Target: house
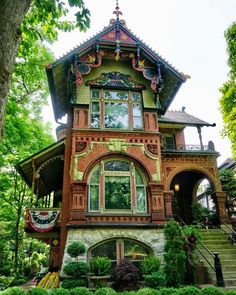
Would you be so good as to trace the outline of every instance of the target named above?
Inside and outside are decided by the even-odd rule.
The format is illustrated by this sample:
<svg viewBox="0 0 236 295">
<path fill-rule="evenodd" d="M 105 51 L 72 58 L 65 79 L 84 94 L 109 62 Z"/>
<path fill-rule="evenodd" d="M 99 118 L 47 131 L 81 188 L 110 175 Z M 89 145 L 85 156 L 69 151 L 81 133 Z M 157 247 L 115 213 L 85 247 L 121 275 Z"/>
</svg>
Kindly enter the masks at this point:
<svg viewBox="0 0 236 295">
<path fill-rule="evenodd" d="M 139 264 L 149 253 L 162 256 L 164 243 L 163 226 L 175 214 L 189 224 L 192 220 L 190 206 L 196 198 L 197 188 L 202 179 L 207 178 L 214 188 L 213 197 L 219 217 L 226 220 L 225 207 L 225 194 L 222 190 L 217 168 L 216 159 L 218 155 L 211 140 L 205 146 L 202 140 L 201 130 L 205 126 L 214 126 L 185 112 L 185 108 L 179 111 L 167 111 L 178 90 L 188 77 L 176 69 L 133 34 L 120 17 L 119 7 L 116 7 L 115 17 L 105 29 L 46 68 L 55 119 L 59 123 L 62 117 L 67 116 L 67 124 L 61 124 L 57 129 L 58 141 L 19 163 L 17 169 L 34 192 L 32 207 L 27 209 L 25 229 L 29 236 L 41 239 L 50 244 L 50 269 L 59 268 L 70 259 L 65 250 L 70 243 L 80 240 L 85 244 L 87 251 L 83 259 L 88 261 L 95 255 L 107 255 L 115 264 L 125 258 Z M 196 145 L 189 145 L 185 142 L 184 131 L 186 126 L 196 128 L 199 135 Z"/>
</svg>

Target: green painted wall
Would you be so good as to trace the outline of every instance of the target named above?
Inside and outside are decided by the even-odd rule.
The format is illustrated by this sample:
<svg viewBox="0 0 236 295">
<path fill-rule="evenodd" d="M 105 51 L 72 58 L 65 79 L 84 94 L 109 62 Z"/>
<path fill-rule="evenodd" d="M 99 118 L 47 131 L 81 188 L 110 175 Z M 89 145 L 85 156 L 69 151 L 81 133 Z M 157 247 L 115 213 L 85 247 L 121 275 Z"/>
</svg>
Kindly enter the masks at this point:
<svg viewBox="0 0 236 295">
<path fill-rule="evenodd" d="M 97 68 L 93 68 L 89 74 L 83 76 L 84 82 L 97 78 L 103 73 L 108 73 L 114 71 L 121 72 L 121 73 L 130 75 L 134 81 L 141 83 L 145 85 L 147 89 L 143 93 L 143 104 L 145 108 L 156 108 L 154 98 L 154 94 L 150 86 L 151 85 L 151 81 L 144 79 L 142 72 L 135 71 L 132 67 L 131 61 L 127 61 L 103 60 L 102 65 Z M 77 87 L 77 104 L 90 104 L 90 87 L 84 84 Z"/>
</svg>

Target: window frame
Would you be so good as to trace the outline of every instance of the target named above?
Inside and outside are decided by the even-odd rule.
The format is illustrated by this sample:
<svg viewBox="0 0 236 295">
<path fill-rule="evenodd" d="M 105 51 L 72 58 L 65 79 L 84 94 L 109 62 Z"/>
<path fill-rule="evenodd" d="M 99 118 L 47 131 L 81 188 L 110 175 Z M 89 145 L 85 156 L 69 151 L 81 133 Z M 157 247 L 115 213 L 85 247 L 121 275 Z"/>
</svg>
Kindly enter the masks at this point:
<svg viewBox="0 0 236 295">
<path fill-rule="evenodd" d="M 133 90 L 125 89 L 117 89 L 95 88 L 90 88 L 90 128 L 93 129 L 112 130 L 125 131 L 129 130 L 134 131 L 140 131 L 144 130 L 143 109 L 143 96 L 142 91 Z M 112 127 L 110 128 L 105 126 L 105 115 L 106 117 L 105 109 L 106 103 L 118 103 L 127 104 L 128 116 L 127 124 L 127 128 L 120 128 Z M 92 108 L 93 103 L 99 103 L 100 116 L 99 121 L 99 126 L 95 127 L 92 126 L 92 115 L 99 115 L 93 113 Z M 105 98 L 105 92 L 127 93 L 127 99 L 109 99 Z M 134 116 L 134 106 L 139 104 L 140 108 L 140 112 L 141 112 L 140 116 Z M 141 126 L 139 127 L 134 127 L 134 118 L 140 118 Z M 99 97 L 97 98 L 92 96 L 93 91 L 99 91 Z M 134 98 L 133 94 L 139 94 L 140 98 Z"/>
</svg>

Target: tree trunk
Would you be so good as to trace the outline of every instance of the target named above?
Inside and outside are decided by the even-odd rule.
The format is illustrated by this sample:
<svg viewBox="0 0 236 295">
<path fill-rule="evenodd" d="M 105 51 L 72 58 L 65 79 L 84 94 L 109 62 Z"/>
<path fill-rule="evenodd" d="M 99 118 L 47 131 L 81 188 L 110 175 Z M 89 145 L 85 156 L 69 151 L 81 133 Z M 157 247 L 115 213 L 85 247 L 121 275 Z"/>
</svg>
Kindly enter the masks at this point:
<svg viewBox="0 0 236 295">
<path fill-rule="evenodd" d="M 21 25 L 24 17 L 30 7 L 32 0 L 0 0 L 0 137 L 2 133 L 3 124 L 4 120 L 4 115 L 7 99 L 9 87 L 16 55 L 21 38 Z"/>
</svg>

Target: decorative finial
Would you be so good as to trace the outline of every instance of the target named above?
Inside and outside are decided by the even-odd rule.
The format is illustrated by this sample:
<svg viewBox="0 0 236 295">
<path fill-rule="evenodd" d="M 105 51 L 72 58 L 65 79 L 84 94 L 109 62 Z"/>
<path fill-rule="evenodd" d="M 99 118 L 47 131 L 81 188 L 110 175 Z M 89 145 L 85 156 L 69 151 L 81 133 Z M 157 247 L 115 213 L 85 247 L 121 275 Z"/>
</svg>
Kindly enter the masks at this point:
<svg viewBox="0 0 236 295">
<path fill-rule="evenodd" d="M 113 11 L 113 14 L 115 14 L 118 21 L 119 19 L 119 15 L 122 15 L 122 13 L 119 9 L 119 7 L 118 0 L 116 0 L 116 5 L 115 9 L 117 10 Z"/>
</svg>

